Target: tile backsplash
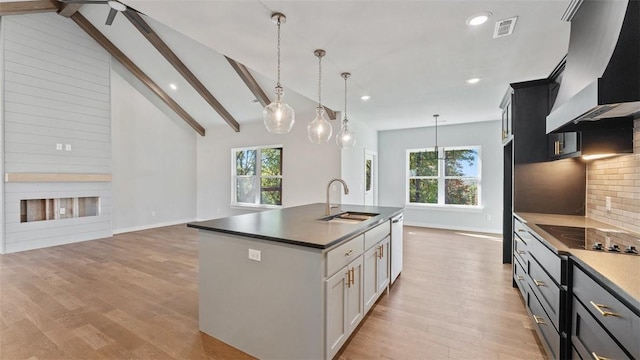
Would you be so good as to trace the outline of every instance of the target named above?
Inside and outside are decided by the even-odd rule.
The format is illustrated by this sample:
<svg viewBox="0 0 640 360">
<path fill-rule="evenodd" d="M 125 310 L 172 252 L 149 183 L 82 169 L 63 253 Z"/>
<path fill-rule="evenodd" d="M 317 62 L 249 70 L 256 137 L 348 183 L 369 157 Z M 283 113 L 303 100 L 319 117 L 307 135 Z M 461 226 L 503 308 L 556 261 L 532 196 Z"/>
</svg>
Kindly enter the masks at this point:
<svg viewBox="0 0 640 360">
<path fill-rule="evenodd" d="M 640 119 L 635 119 L 634 124 L 634 153 L 617 157 L 592 161 L 587 166 L 587 186 L 586 203 L 587 217 L 640 233 Z M 611 197 L 611 211 L 606 211 L 606 197 Z"/>
</svg>

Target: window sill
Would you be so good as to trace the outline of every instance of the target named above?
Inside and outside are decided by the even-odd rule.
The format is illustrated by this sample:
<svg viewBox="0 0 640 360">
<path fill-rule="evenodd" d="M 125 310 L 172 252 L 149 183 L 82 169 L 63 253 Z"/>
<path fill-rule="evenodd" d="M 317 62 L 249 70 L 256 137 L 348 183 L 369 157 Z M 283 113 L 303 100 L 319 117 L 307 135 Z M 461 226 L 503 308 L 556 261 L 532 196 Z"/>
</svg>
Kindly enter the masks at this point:
<svg viewBox="0 0 640 360">
<path fill-rule="evenodd" d="M 255 211 L 259 211 L 277 209 L 282 209 L 283 207 L 284 206 L 272 205 L 267 205 L 249 204 L 245 204 L 233 203 L 229 205 L 231 209 L 246 210 Z"/>
<path fill-rule="evenodd" d="M 480 205 L 476 206 L 446 205 L 426 204 L 421 204 L 407 203 L 405 205 L 405 209 L 435 210 L 447 211 L 462 212 L 482 212 L 484 209 L 484 207 Z"/>
</svg>

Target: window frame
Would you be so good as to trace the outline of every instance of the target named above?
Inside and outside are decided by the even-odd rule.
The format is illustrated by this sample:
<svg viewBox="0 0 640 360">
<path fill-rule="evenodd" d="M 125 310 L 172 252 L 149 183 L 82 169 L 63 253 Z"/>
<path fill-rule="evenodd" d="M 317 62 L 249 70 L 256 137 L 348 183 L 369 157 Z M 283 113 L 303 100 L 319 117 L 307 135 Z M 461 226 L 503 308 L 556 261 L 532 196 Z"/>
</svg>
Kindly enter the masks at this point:
<svg viewBox="0 0 640 360">
<path fill-rule="evenodd" d="M 231 199 L 230 206 L 234 207 L 251 208 L 255 208 L 278 209 L 283 207 L 284 174 L 283 173 L 284 147 L 281 143 L 275 145 L 253 146 L 233 148 L 231 150 Z M 280 164 L 280 175 L 272 175 L 262 176 L 262 149 L 281 149 Z M 280 205 L 262 204 L 262 178 L 267 179 L 280 179 L 281 186 L 280 189 Z M 256 151 L 256 168 L 255 175 L 236 175 L 237 168 L 236 153 L 239 151 Z M 237 180 L 239 177 L 246 178 L 254 177 L 254 185 L 257 189 L 255 197 L 256 202 L 250 203 L 237 201 Z"/>
<path fill-rule="evenodd" d="M 434 148 L 426 148 L 406 149 L 405 161 L 406 165 L 405 172 L 405 206 L 421 208 L 428 207 L 458 209 L 468 209 L 470 210 L 482 208 L 482 147 L 478 145 L 438 147 L 438 169 L 437 176 L 412 176 L 410 172 L 410 157 L 412 153 L 423 152 L 434 152 Z M 453 150 L 477 150 L 478 156 L 477 173 L 477 177 L 461 176 L 445 176 L 445 163 L 444 156 L 446 151 L 451 151 Z M 477 180 L 477 196 L 478 198 L 477 205 L 445 204 L 445 187 L 447 179 L 472 179 Z M 411 179 L 436 179 L 438 188 L 438 203 L 418 203 L 410 201 L 410 183 Z"/>
</svg>

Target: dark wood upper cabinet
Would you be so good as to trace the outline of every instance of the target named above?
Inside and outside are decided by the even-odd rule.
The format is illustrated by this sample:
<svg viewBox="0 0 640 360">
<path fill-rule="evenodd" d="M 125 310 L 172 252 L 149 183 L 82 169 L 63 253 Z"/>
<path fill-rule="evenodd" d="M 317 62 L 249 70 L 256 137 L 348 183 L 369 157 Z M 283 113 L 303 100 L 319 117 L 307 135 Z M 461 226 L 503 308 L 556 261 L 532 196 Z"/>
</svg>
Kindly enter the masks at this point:
<svg viewBox="0 0 640 360">
<path fill-rule="evenodd" d="M 506 129 L 511 131 L 513 138 L 514 163 L 519 164 L 539 162 L 548 160 L 546 126 L 545 120 L 549 110 L 549 99 L 550 83 L 547 79 L 515 83 L 511 84 L 505 96 L 509 101 L 502 101 L 503 118 L 503 141 L 505 138 L 505 111 L 510 117 L 506 123 L 511 126 Z"/>
</svg>

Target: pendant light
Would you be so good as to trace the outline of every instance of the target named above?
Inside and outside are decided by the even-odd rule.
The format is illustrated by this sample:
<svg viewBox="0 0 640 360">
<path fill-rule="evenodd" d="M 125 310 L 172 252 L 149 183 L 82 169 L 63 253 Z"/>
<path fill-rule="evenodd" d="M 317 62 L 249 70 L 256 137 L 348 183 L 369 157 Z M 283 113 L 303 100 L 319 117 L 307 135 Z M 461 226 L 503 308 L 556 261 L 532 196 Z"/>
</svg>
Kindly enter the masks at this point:
<svg viewBox="0 0 640 360">
<path fill-rule="evenodd" d="M 271 19 L 277 26 L 277 83 L 274 90 L 276 96 L 275 100 L 268 105 L 263 110 L 263 121 L 266 128 L 269 132 L 279 134 L 288 133 L 293 127 L 295 120 L 295 114 L 293 108 L 287 104 L 282 102 L 282 99 L 284 92 L 280 82 L 280 32 L 281 24 L 286 22 L 286 16 L 281 13 L 273 13 Z"/>
<path fill-rule="evenodd" d="M 321 61 L 323 56 L 327 53 L 321 49 L 314 50 L 314 54 L 318 59 L 319 66 L 318 87 L 318 105 L 316 109 L 316 117 L 308 126 L 308 138 L 313 143 L 320 144 L 328 142 L 332 134 L 332 126 L 326 118 L 325 115 L 325 111 L 321 101 L 321 79 L 322 75 L 321 68 Z"/>
<path fill-rule="evenodd" d="M 341 149 L 350 148 L 354 146 L 356 141 L 355 137 L 355 133 L 348 128 L 347 107 L 347 80 L 351 74 L 347 72 L 343 72 L 341 75 L 345 82 L 344 117 L 342 122 L 342 126 L 341 131 L 337 134 L 336 139 L 336 143 Z"/>
</svg>

